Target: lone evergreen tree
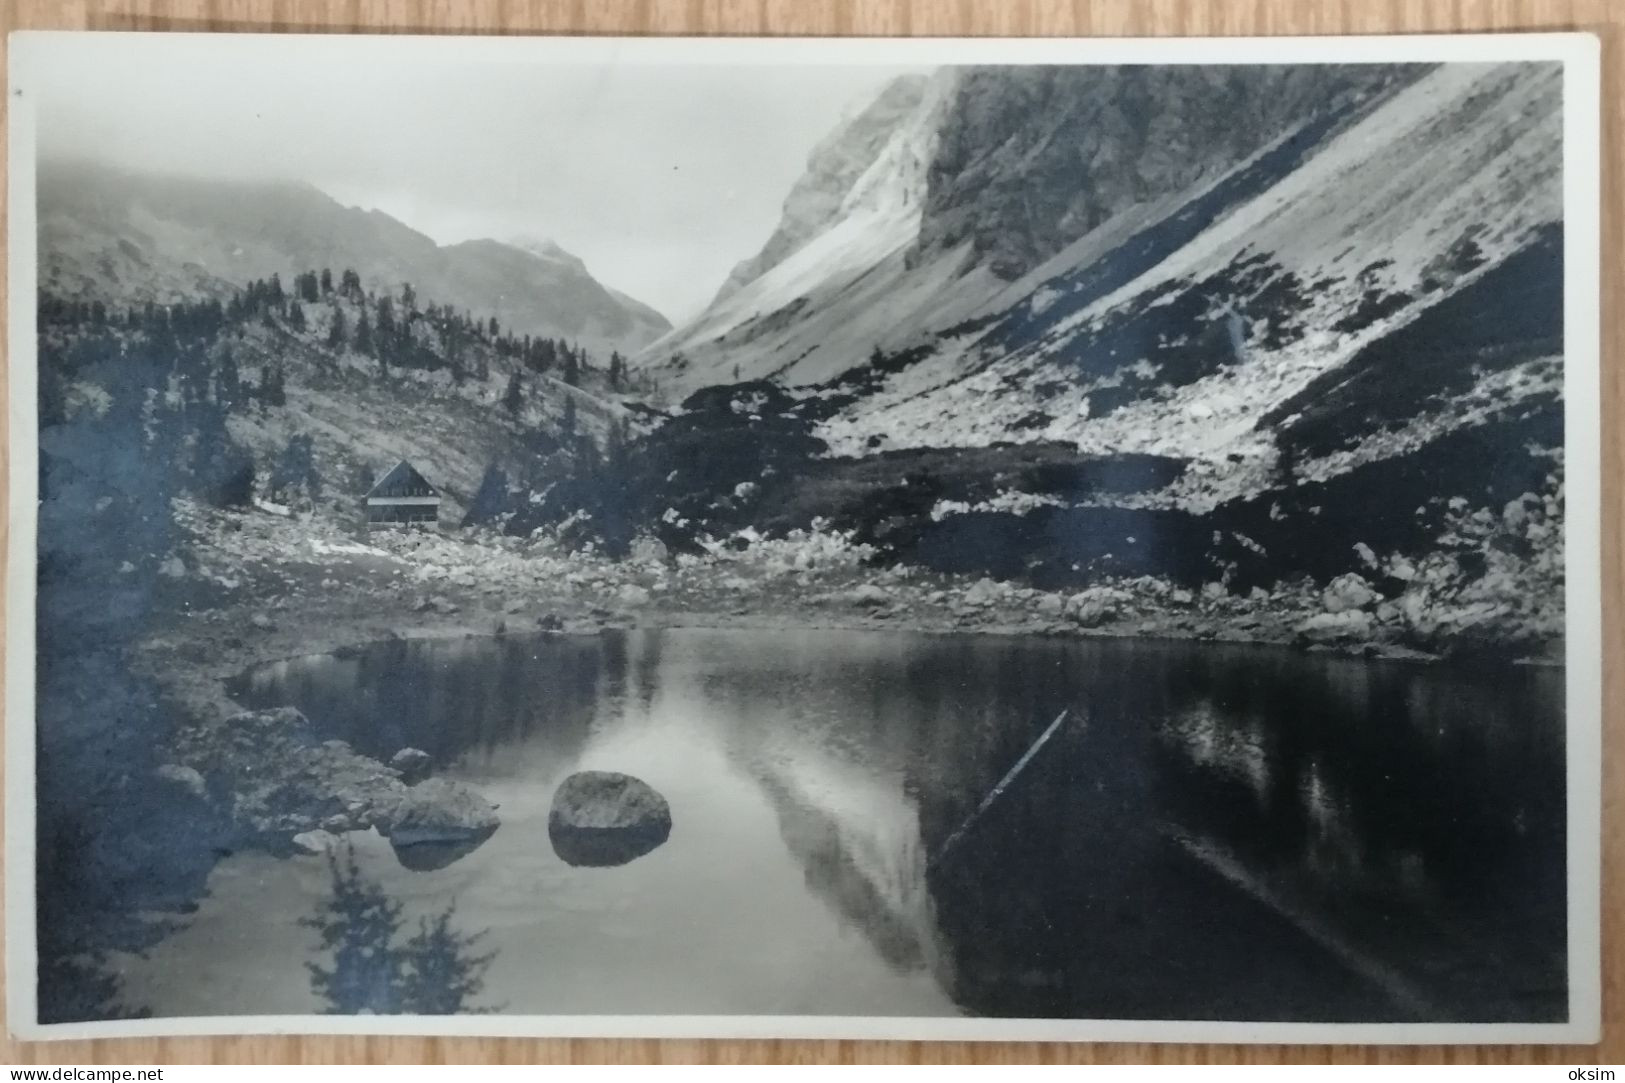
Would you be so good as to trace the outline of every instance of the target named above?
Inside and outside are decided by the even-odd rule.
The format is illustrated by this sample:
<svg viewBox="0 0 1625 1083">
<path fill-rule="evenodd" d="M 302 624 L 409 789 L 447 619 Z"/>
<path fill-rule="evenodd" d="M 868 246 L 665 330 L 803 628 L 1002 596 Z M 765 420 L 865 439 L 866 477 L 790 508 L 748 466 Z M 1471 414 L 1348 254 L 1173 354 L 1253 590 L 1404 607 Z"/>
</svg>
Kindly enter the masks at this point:
<svg viewBox="0 0 1625 1083">
<path fill-rule="evenodd" d="M 518 415 L 524 403 L 524 397 L 519 370 L 515 370 L 510 376 L 502 401 L 502 405 L 513 417 Z"/>
<path fill-rule="evenodd" d="M 612 476 L 619 477 L 623 474 L 628 463 L 629 453 L 629 441 L 627 424 L 624 418 L 618 418 L 611 424 L 606 438 L 605 457 L 605 466 Z"/>
<path fill-rule="evenodd" d="M 491 522 L 508 509 L 508 480 L 505 471 L 495 462 L 487 467 L 479 487 L 470 503 L 463 525 L 468 526 Z"/>
<path fill-rule="evenodd" d="M 358 319 L 355 341 L 355 349 L 360 353 L 369 355 L 373 353 L 373 345 L 372 330 L 367 315 L 365 307 L 361 308 Z"/>
<path fill-rule="evenodd" d="M 240 371 L 234 356 L 229 348 L 222 348 L 216 372 L 214 394 L 215 402 L 228 411 L 242 400 L 242 387 Z"/>
<path fill-rule="evenodd" d="M 280 365 L 262 367 L 259 394 L 262 403 L 268 406 L 282 407 L 286 404 L 285 385 L 285 375 Z"/>
</svg>

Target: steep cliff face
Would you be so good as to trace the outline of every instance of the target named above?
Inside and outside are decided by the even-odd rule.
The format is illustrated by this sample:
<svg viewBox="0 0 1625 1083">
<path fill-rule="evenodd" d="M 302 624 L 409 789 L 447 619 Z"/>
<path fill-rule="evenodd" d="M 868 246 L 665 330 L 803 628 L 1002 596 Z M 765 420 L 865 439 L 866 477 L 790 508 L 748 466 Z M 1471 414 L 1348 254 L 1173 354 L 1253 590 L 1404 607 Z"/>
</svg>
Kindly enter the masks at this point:
<svg viewBox="0 0 1625 1083">
<path fill-rule="evenodd" d="M 1464 291 L 1534 299 L 1551 260 L 1514 263 L 1513 282 L 1479 286 L 1500 264 L 1541 241 L 1542 229 L 1560 222 L 1560 70 L 1552 65 L 1450 65 L 1366 105 L 1323 112 L 1264 150 L 1146 214 L 1141 204 L 1093 231 L 1022 279 L 979 320 L 919 338 L 912 364 L 863 378 L 863 390 L 827 428 L 837 445 L 852 451 L 878 436 L 888 445 L 979 445 L 1000 440 L 1064 440 L 1089 449 L 1193 456 L 1222 463 L 1265 461 L 1287 416 L 1271 411 L 1379 342 Z M 1497 343 L 1490 368 L 1523 355 Z M 1464 373 L 1486 367 L 1462 352 L 1453 363 Z M 1559 351 L 1552 334 L 1519 335 Z M 1227 464 L 1215 469 L 1238 478 L 1248 468 Z M 1428 350 L 1452 350 L 1451 340 L 1435 338 Z"/>
<path fill-rule="evenodd" d="M 781 221 L 760 252 L 736 266 L 717 294 L 715 301 L 720 302 L 772 269 L 835 222 L 844 213 L 849 195 L 887 147 L 900 125 L 918 108 L 926 92 L 928 79 L 920 75 L 907 75 L 892 81 L 870 105 L 826 136 L 810 154 L 805 173 L 798 179 L 785 199 Z"/>
<path fill-rule="evenodd" d="M 956 81 L 931 164 L 920 236 L 910 258 L 915 263 L 969 241 L 972 256 L 1004 281 L 1016 279 L 1127 208 L 1182 190 L 1205 177 L 1214 177 L 1316 116 L 1342 109 L 1423 73 L 1422 67 L 1359 66 L 1186 66 L 977 68 L 965 71 Z"/>
<path fill-rule="evenodd" d="M 874 350 L 908 349 L 920 338 L 1004 308 L 1064 265 L 1106 250 L 1241 163 L 1281 141 L 1319 137 L 1363 114 L 1427 68 L 1325 66 L 1321 67 L 1027 68 L 945 69 L 929 79 L 896 84 L 869 110 L 826 140 L 786 204 L 786 217 L 760 256 L 739 266 L 710 310 L 651 346 L 643 358 L 682 390 L 751 376 L 802 385 L 823 382 L 862 362 Z"/>
<path fill-rule="evenodd" d="M 754 279 L 724 294 L 698 317 L 649 346 L 638 360 L 657 369 L 668 386 L 680 391 L 754 376 L 771 376 L 793 382 L 827 378 L 839 371 L 826 363 L 869 351 L 878 305 L 897 307 L 906 250 L 918 237 L 928 169 L 953 76 L 946 72 L 923 82 L 893 83 L 887 108 L 869 111 L 831 135 L 813 165 L 785 219 L 758 260 L 765 267 Z M 853 322 L 854 309 L 870 312 L 866 318 Z"/>
<path fill-rule="evenodd" d="M 480 239 L 444 247 L 386 214 L 344 206 L 308 184 L 230 182 L 137 174 L 89 164 L 50 163 L 40 170 L 38 211 L 40 280 L 43 291 L 57 297 L 94 297 L 117 302 L 172 302 L 206 296 L 227 296 L 249 280 L 319 268 L 356 269 L 369 289 L 396 291 L 409 281 L 420 297 L 497 320 L 520 333 L 578 341 L 596 353 L 637 350 L 669 329 L 669 323 L 652 309 L 598 283 L 579 259 L 550 243 L 531 246 Z"/>
</svg>

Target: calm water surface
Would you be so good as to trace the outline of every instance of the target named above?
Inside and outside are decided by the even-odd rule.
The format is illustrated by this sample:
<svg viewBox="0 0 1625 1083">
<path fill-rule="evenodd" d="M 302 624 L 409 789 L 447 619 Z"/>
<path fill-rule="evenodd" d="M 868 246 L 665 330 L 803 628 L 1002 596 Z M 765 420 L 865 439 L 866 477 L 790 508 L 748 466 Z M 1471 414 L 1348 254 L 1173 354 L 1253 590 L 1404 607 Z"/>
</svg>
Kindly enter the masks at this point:
<svg viewBox="0 0 1625 1083">
<path fill-rule="evenodd" d="M 456 922 L 495 953 L 480 1002 L 510 1013 L 781 1013 L 1304 1020 L 1551 1020 L 1565 1016 L 1562 672 L 1506 666 L 1484 669 L 1374 662 L 1227 645 L 832 631 L 665 630 L 581 639 L 557 636 L 382 643 L 352 656 L 299 658 L 248 674 L 237 691 L 245 703 L 296 705 L 329 733 L 379 757 L 415 745 L 499 804 L 504 825 L 483 847 L 439 871 L 409 871 L 375 833 L 351 836 L 363 871 L 414 915 L 456 906 Z M 315 933 L 299 925 L 328 895 L 325 859 L 242 854 L 222 862 L 190 923 L 144 958 L 123 960 L 129 999 L 164 1015 L 318 1012 L 304 963 L 315 958 Z M 667 844 L 622 868 L 571 868 L 553 854 L 545 824 L 555 785 L 577 769 L 625 770 L 668 797 L 675 827 Z M 1072 714 L 1011 786 L 945 853 L 942 848 L 1062 709 Z"/>
</svg>

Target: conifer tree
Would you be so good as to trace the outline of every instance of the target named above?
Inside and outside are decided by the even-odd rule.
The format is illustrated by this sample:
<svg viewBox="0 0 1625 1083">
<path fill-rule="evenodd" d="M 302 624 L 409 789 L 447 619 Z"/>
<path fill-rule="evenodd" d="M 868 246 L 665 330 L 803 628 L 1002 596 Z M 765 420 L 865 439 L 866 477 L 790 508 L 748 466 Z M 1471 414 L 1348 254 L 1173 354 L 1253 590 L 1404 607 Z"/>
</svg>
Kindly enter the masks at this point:
<svg viewBox="0 0 1625 1083">
<path fill-rule="evenodd" d="M 501 402 L 510 415 L 517 416 L 522 408 L 524 401 L 520 372 L 516 370 L 511 375 Z"/>
<path fill-rule="evenodd" d="M 236 360 L 229 348 L 223 348 L 217 368 L 214 393 L 215 401 L 223 408 L 228 410 L 242 401 L 242 388 L 240 372 Z"/>
<path fill-rule="evenodd" d="M 286 402 L 285 387 L 285 375 L 280 365 L 262 367 L 259 394 L 262 403 L 268 406 L 284 406 Z"/>
<path fill-rule="evenodd" d="M 373 344 L 372 331 L 364 305 L 359 312 L 355 341 L 355 349 L 360 353 L 368 355 L 373 354 Z"/>
</svg>

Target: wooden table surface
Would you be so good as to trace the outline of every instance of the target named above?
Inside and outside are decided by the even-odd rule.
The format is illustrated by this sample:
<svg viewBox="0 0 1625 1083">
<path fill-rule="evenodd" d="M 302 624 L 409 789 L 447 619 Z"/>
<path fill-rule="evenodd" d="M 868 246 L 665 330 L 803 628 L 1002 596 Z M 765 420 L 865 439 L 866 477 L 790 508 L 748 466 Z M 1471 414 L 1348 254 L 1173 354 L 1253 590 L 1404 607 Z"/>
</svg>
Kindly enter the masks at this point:
<svg viewBox="0 0 1625 1083">
<path fill-rule="evenodd" d="M 1596 1047 L 1332 1047 L 1026 1043 L 908 1043 L 829 1041 L 682 1041 L 284 1037 L 109 1040 L 39 1043 L 5 1041 L 0 1060 L 12 1063 L 396 1062 L 463 1063 L 706 1061 L 739 1062 L 1316 1062 L 1625 1063 L 1625 911 L 1621 811 L 1625 773 L 1622 739 L 1621 595 L 1622 573 L 1620 481 L 1625 449 L 1619 435 L 1621 243 L 1622 98 L 1621 48 L 1625 45 L 1625 3 L 1603 0 L 629 0 L 336 0 L 0 0 L 4 29 L 32 28 L 209 31 L 259 31 L 996 36 L 1251 35 L 1584 29 L 1603 41 L 1603 295 L 1605 683 L 1603 971 L 1604 1044 Z"/>
</svg>

